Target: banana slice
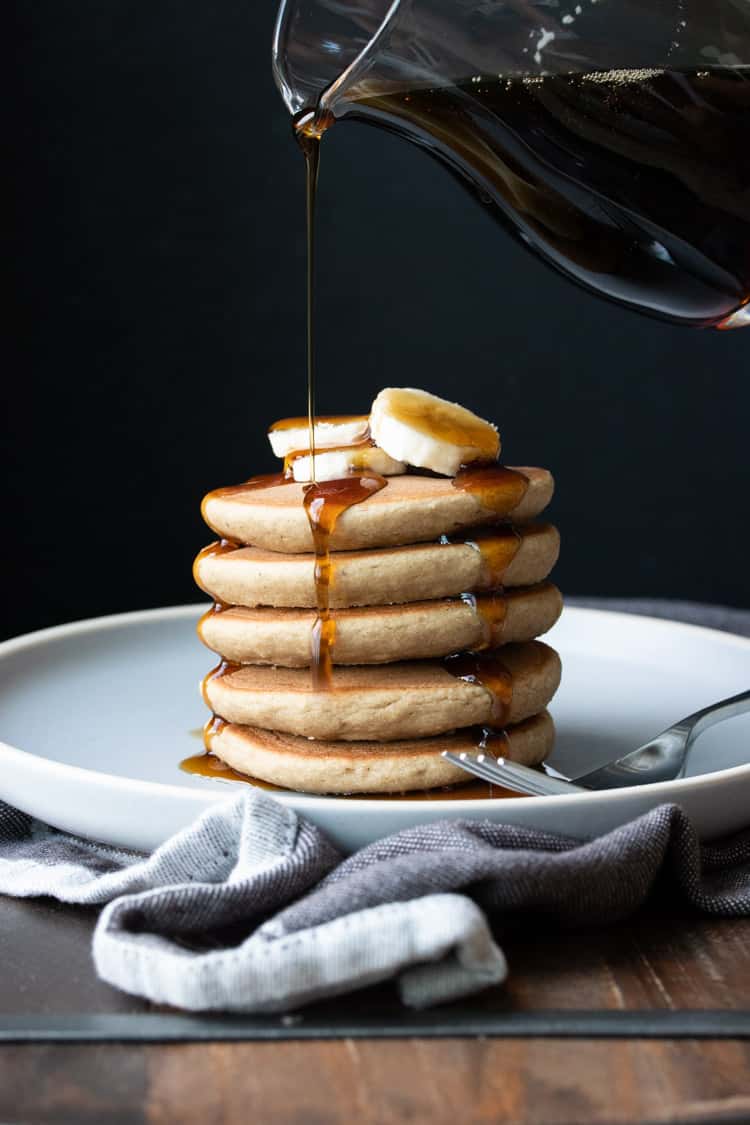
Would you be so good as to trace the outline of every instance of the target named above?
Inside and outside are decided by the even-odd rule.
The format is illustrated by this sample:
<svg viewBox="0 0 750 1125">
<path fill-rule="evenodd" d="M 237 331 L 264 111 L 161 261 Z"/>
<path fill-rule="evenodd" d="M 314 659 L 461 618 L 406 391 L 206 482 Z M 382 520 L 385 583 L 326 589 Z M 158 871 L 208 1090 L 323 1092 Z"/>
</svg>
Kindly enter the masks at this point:
<svg viewBox="0 0 750 1125">
<path fill-rule="evenodd" d="M 477 461 L 494 460 L 500 455 L 500 440 L 496 427 L 465 408 L 419 389 L 407 388 L 385 388 L 373 401 L 370 418 L 370 431 L 377 445 L 395 459 L 448 476 L 454 476 L 462 465 Z"/>
<path fill-rule="evenodd" d="M 369 418 L 365 415 L 357 416 L 346 415 L 342 416 L 316 416 L 314 427 L 314 439 L 316 447 L 332 446 L 337 447 L 361 442 L 368 436 Z M 283 419 L 274 423 L 267 432 L 274 455 L 283 458 L 288 454 L 297 450 L 306 451 L 310 446 L 308 422 L 306 416 Z"/>
<path fill-rule="evenodd" d="M 336 480 L 343 478 L 354 472 L 370 471 L 385 476 L 403 475 L 408 467 L 402 462 L 394 459 L 368 439 L 360 443 L 315 451 L 315 477 L 317 481 Z M 288 457 L 285 464 L 296 482 L 308 482 L 312 480 L 311 463 L 312 459 L 309 452 L 301 452 L 299 456 Z"/>
</svg>

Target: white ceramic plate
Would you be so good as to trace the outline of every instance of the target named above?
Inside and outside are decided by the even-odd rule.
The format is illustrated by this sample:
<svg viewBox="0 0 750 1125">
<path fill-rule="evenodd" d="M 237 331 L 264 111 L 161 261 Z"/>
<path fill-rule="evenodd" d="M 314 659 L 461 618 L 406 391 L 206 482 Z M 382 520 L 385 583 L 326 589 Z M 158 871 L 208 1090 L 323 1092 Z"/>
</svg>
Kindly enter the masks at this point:
<svg viewBox="0 0 750 1125">
<path fill-rule="evenodd" d="M 178 762 L 201 749 L 195 733 L 206 717 L 196 686 L 213 661 L 195 637 L 195 624 L 203 606 L 186 606 L 100 618 L 38 632 L 0 644 L 0 798 L 60 828 L 115 845 L 147 850 L 157 845 L 211 803 L 234 795 L 244 784 L 194 777 L 179 771 Z M 677 718 L 750 686 L 750 640 L 710 630 L 643 617 L 570 607 L 547 639 L 562 654 L 563 684 L 553 706 L 559 736 L 552 763 L 565 773 L 574 775 L 633 748 Z M 426 802 L 341 799 L 280 792 L 277 798 L 311 818 L 347 851 L 412 824 L 446 817 L 489 818 L 581 836 L 605 831 L 662 802 L 675 800 L 689 812 L 703 836 L 714 836 L 745 826 L 750 818 L 750 752 L 750 714 L 718 725 L 698 741 L 685 779 L 632 789 L 561 797 Z"/>
</svg>

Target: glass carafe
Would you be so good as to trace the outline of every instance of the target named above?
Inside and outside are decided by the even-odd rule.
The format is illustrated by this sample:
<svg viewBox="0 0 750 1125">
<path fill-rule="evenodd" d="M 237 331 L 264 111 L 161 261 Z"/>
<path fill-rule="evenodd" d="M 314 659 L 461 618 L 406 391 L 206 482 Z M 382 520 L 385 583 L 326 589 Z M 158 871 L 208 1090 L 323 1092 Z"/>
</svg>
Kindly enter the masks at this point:
<svg viewBox="0 0 750 1125">
<path fill-rule="evenodd" d="M 337 120 L 358 120 L 386 128 L 427 149 L 466 183 L 503 226 L 552 266 L 592 292 L 654 316 L 696 326 L 739 327 L 750 319 L 750 178 L 750 2 L 746 0 L 395 0 L 389 5 L 378 0 L 282 0 L 274 36 L 273 63 L 277 84 L 291 114 L 312 113 L 321 133 Z"/>
</svg>

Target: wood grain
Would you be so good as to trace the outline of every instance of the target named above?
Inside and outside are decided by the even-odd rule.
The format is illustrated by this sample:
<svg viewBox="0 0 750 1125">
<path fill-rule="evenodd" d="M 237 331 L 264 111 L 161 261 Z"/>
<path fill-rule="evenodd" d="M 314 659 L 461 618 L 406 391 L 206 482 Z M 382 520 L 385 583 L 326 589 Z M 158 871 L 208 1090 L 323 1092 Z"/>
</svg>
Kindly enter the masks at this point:
<svg viewBox="0 0 750 1125">
<path fill-rule="evenodd" d="M 699 919 L 694 916 L 651 913 L 606 929 L 572 932 L 525 930 L 498 936 L 512 969 L 503 993 L 510 1006 L 524 1009 L 562 1007 L 597 1008 L 693 1008 L 750 1009 L 750 922 L 743 919 Z"/>
<path fill-rule="evenodd" d="M 750 1043 L 737 1041 L 610 1041 L 531 1039 L 317 1041 L 165 1046 L 17 1046 L 0 1049 L 0 1123 L 33 1122 L 78 1125 L 254 1122 L 259 1125 L 361 1122 L 368 1125 L 426 1121 L 451 1125 L 506 1121 L 533 1125 L 618 1125 L 625 1122 L 745 1122 L 750 1120 Z M 705 919 L 670 913 L 664 909 L 606 929 L 564 933 L 539 924 L 499 935 L 512 969 L 507 985 L 476 998 L 476 1008 L 514 1010 L 553 1008 L 750 1008 L 750 921 Z M 150 1006 L 107 988 L 93 976 L 87 945 L 93 915 L 46 904 L 2 901 L 0 934 L 6 971 L 0 977 L 0 1008 L 5 1011 L 145 1011 Z M 393 991 L 384 987 L 328 1003 L 393 1011 Z"/>
<path fill-rule="evenodd" d="M 631 1041 L 617 1044 L 591 1041 L 458 1039 L 324 1042 L 123 1048 L 116 1046 L 79 1048 L 8 1047 L 0 1058 L 0 1120 L 62 1124 L 93 1125 L 124 1122 L 157 1125 L 241 1122 L 349 1125 L 400 1125 L 404 1122 L 462 1123 L 517 1122 L 526 1125 L 614 1125 L 627 1122 L 746 1122 L 750 1117 L 750 1044 L 744 1043 Z"/>
</svg>

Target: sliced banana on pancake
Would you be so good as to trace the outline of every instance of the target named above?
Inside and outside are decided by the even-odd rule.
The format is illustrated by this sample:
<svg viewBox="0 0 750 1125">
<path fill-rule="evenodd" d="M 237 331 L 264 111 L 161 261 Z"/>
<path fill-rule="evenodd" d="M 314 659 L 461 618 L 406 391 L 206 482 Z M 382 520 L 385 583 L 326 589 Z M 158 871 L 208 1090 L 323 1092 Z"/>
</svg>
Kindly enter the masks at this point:
<svg viewBox="0 0 750 1125">
<path fill-rule="evenodd" d="M 496 427 L 465 408 L 422 390 L 411 388 L 386 388 L 378 394 L 372 405 L 370 419 L 370 432 L 377 445 L 395 459 L 416 467 L 428 469 L 447 476 L 454 476 L 462 466 L 475 462 L 496 460 L 500 452 L 500 439 Z"/>
<path fill-rule="evenodd" d="M 322 448 L 315 451 L 315 480 L 319 482 L 344 478 L 352 473 L 363 472 L 371 472 L 384 476 L 392 476 L 404 474 L 408 468 L 404 463 L 394 459 L 368 439 L 355 444 L 328 449 Z M 304 483 L 312 481 L 312 457 L 308 450 L 290 459 L 289 467 L 295 481 Z"/>
<path fill-rule="evenodd" d="M 364 441 L 368 436 L 369 419 L 367 415 L 316 416 L 314 426 L 314 442 L 316 447 L 335 447 L 352 444 Z M 294 417 L 279 420 L 272 425 L 268 432 L 269 441 L 275 456 L 282 458 L 297 450 L 305 451 L 310 447 L 308 420 L 306 417 Z"/>
</svg>

